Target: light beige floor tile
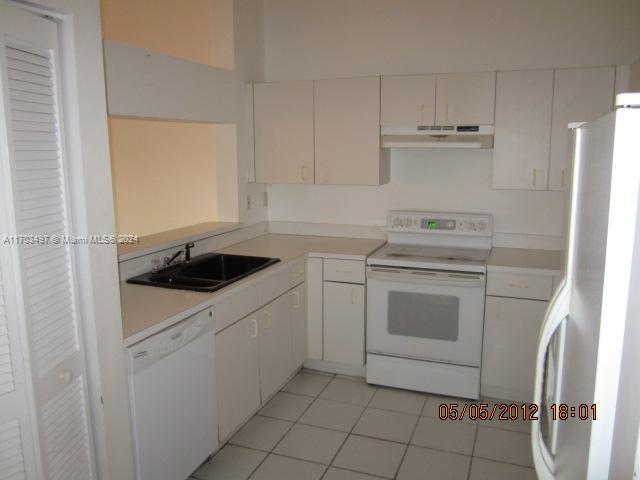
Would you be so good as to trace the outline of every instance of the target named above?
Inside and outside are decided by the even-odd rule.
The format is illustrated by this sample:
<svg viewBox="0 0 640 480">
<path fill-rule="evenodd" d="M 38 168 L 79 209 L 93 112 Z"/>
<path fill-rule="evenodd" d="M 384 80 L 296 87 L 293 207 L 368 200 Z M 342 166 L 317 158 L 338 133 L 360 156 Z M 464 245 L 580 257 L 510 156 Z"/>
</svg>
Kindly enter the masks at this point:
<svg viewBox="0 0 640 480">
<path fill-rule="evenodd" d="M 364 407 L 347 403 L 317 398 L 302 416 L 299 420 L 300 423 L 349 432 L 353 427 L 363 411 Z"/>
<path fill-rule="evenodd" d="M 453 408 L 457 408 L 457 412 L 462 412 L 465 404 L 471 405 L 472 404 L 477 404 L 477 402 L 473 400 L 463 399 L 454 397 L 436 396 L 428 396 L 422 415 L 428 417 L 439 418 L 439 411 L 440 405 L 444 404 L 447 405 L 455 404 L 458 406 Z M 466 412 L 461 420 L 455 420 L 473 424 L 477 423 L 476 420 L 470 420 L 469 416 Z M 444 421 L 452 421 L 447 419 Z M 468 412 L 468 406 L 466 411 Z"/>
<path fill-rule="evenodd" d="M 289 429 L 293 423 L 287 421 L 259 416 L 254 416 L 241 430 L 232 437 L 230 443 L 260 450 L 268 451 L 272 450 Z"/>
<path fill-rule="evenodd" d="M 310 396 L 317 396 L 333 378 L 330 376 L 313 374 L 302 372 L 296 375 L 282 390 L 286 392 Z"/>
<path fill-rule="evenodd" d="M 456 421 L 442 421 L 438 419 L 423 417 L 419 421 L 411 443 L 419 446 L 463 454 L 464 455 L 471 455 L 474 444 L 476 426 Z"/>
<path fill-rule="evenodd" d="M 471 457 L 462 455 L 417 447 L 413 446 L 409 447 L 400 468 L 397 478 L 399 480 L 467 480 L 471 461 Z"/>
<path fill-rule="evenodd" d="M 334 466 L 389 478 L 394 477 L 402 459 L 405 450 L 405 446 L 397 443 L 354 435 L 350 435 L 335 459 L 333 464 Z"/>
<path fill-rule="evenodd" d="M 320 395 L 321 398 L 361 405 L 366 405 L 370 400 L 376 391 L 376 388 L 369 385 L 364 382 L 349 380 L 342 378 L 334 378 L 328 386 L 324 389 Z"/>
<path fill-rule="evenodd" d="M 223 449 L 218 452 L 214 457 L 198 469 L 192 476 L 200 480 L 246 480 L 265 457 L 267 453 L 242 447 L 231 445 L 226 445 Z"/>
<path fill-rule="evenodd" d="M 479 420 L 477 424 L 484 426 L 498 428 L 525 433 L 530 433 L 531 423 L 529 420 L 525 420 L 523 414 L 522 409 L 514 410 L 510 405 L 520 405 L 519 402 L 489 399 L 483 399 L 482 403 L 486 404 L 489 411 L 493 410 L 495 404 L 498 404 L 495 414 L 491 420 Z M 518 417 L 514 420 L 510 420 L 500 419 L 501 413 L 504 418 L 511 418 Z M 500 408 L 500 404 L 508 405 L 508 407 Z"/>
<path fill-rule="evenodd" d="M 292 421 L 296 421 L 303 413 L 314 399 L 308 396 L 293 394 L 285 392 L 279 392 L 261 409 L 259 413 L 264 416 Z"/>
<path fill-rule="evenodd" d="M 373 408 L 366 408 L 355 427 L 352 433 L 369 436 L 408 444 L 419 416 L 398 412 Z"/>
<path fill-rule="evenodd" d="M 342 445 L 347 435 L 347 433 L 300 424 L 296 424 L 287 434 L 277 446 L 274 451 L 275 453 L 302 459 L 325 464 L 329 464 Z"/>
<path fill-rule="evenodd" d="M 419 415 L 423 409 L 427 396 L 423 394 L 411 391 L 388 388 L 379 388 L 373 397 L 369 405 L 371 407 L 382 409 L 397 411 L 405 413 Z"/>
<path fill-rule="evenodd" d="M 382 477 L 376 477 L 366 474 L 332 467 L 328 469 L 328 470 L 322 480 L 378 480 Z"/>
<path fill-rule="evenodd" d="M 470 480 L 537 480 L 537 476 L 534 469 L 479 458 L 473 457 L 469 479 Z"/>
<path fill-rule="evenodd" d="M 252 480 L 319 480 L 322 476 L 326 467 L 322 465 L 317 464 L 272 454 L 262 463 L 250 478 Z"/>
<path fill-rule="evenodd" d="M 478 429 L 478 433 L 473 454 L 475 456 L 529 467 L 533 467 L 533 463 L 531 451 L 530 436 L 527 434 L 500 429 L 480 426 Z"/>
</svg>

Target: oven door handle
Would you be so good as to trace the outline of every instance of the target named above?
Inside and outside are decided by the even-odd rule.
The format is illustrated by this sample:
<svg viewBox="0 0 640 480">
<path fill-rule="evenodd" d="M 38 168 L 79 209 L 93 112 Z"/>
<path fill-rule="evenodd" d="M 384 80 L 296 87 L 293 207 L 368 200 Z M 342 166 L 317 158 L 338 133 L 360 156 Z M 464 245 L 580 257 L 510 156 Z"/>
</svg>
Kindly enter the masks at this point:
<svg viewBox="0 0 640 480">
<path fill-rule="evenodd" d="M 380 269 L 375 267 L 367 269 L 367 278 L 374 280 L 393 281 L 398 281 L 406 283 L 416 283 L 426 285 L 440 285 L 462 287 L 477 287 L 484 286 L 485 282 L 485 275 L 469 274 L 445 273 L 410 270 Z"/>
</svg>

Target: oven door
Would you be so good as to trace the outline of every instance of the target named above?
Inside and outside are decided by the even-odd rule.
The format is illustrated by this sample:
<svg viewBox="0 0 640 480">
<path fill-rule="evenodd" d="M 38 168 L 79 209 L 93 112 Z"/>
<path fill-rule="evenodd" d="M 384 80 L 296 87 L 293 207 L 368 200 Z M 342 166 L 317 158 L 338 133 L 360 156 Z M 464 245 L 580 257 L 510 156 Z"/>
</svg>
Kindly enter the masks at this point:
<svg viewBox="0 0 640 480">
<path fill-rule="evenodd" d="M 465 273 L 370 266 L 367 270 L 367 352 L 480 367 L 483 330 L 485 286 L 485 275 L 480 273 Z"/>
</svg>

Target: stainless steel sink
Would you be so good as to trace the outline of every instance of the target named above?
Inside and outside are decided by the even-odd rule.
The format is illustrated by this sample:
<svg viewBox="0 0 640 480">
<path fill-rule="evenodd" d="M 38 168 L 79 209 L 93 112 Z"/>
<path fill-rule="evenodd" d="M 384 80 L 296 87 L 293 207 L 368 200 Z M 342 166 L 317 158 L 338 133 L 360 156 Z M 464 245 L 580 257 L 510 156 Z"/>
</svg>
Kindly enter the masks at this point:
<svg viewBox="0 0 640 480">
<path fill-rule="evenodd" d="M 128 283 L 147 285 L 168 288 L 208 292 L 215 291 L 280 261 L 280 259 L 263 257 L 212 253 L 196 257 L 188 262 L 182 262 L 155 272 L 150 272 L 128 279 Z"/>
</svg>

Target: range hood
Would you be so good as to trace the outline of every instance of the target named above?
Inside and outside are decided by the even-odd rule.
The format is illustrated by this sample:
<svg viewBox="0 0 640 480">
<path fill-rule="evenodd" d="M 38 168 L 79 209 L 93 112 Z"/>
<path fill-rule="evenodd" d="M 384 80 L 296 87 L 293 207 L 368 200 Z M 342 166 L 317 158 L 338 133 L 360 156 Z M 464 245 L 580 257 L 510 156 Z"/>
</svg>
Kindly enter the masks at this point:
<svg viewBox="0 0 640 480">
<path fill-rule="evenodd" d="M 420 126 L 408 127 L 382 126 L 381 131 L 383 148 L 463 148 L 468 149 L 493 148 L 494 127 L 490 125 L 463 125 L 449 126 Z"/>
</svg>

